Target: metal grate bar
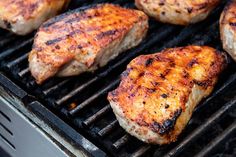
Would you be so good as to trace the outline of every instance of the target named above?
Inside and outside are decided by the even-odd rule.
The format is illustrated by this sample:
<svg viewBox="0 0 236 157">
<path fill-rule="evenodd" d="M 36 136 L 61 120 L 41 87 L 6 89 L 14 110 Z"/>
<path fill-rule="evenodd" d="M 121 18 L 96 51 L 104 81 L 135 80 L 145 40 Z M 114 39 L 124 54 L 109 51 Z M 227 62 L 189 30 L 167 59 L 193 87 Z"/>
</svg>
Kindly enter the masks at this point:
<svg viewBox="0 0 236 157">
<path fill-rule="evenodd" d="M 32 43 L 33 39 L 32 37 L 31 39 L 29 39 L 25 41 L 24 41 L 20 44 L 14 47 L 15 48 L 8 49 L 5 51 L 1 53 L 0 54 L 0 60 L 3 60 L 3 58 L 10 56 L 10 55 L 21 48 L 28 46 Z"/>
<path fill-rule="evenodd" d="M 106 94 L 109 91 L 116 86 L 117 86 L 120 80 L 118 79 L 117 79 L 112 83 L 107 86 L 107 87 L 95 94 L 85 101 L 69 112 L 71 115 L 75 116 L 75 114 L 76 114 L 84 108 L 92 104 L 91 102 L 92 102 L 96 99 L 102 95 Z"/>
<path fill-rule="evenodd" d="M 113 144 L 113 147 L 118 150 L 126 144 L 127 144 L 128 140 L 130 139 L 130 135 L 126 134 L 119 139 Z"/>
<path fill-rule="evenodd" d="M 216 147 L 217 147 L 221 144 L 233 134 L 235 135 L 236 131 L 236 122 L 235 122 L 232 124 L 223 132 L 212 141 L 200 152 L 195 156 L 198 157 L 205 157 L 209 156 L 210 153 L 216 149 Z"/>
<path fill-rule="evenodd" d="M 145 153 L 151 149 L 151 146 L 150 145 L 146 145 L 144 146 L 143 146 L 136 151 L 136 152 L 131 155 L 133 157 L 139 157 L 145 155 L 143 154 L 147 154 Z"/>
<path fill-rule="evenodd" d="M 0 38 L 0 47 L 2 47 L 11 42 L 15 40 L 15 36 L 12 35 L 14 34 L 9 33 Z"/>
<path fill-rule="evenodd" d="M 212 94 L 205 100 L 204 101 L 201 105 L 198 105 L 195 111 L 197 111 L 201 109 L 208 104 L 209 104 L 210 100 L 211 101 L 220 95 L 224 93 L 223 92 L 233 84 L 235 83 L 236 79 L 236 73 L 232 75 L 226 82 L 227 83 L 225 83 L 217 90 Z"/>
<path fill-rule="evenodd" d="M 117 125 L 118 127 L 118 121 L 116 120 L 114 121 L 98 132 L 98 135 L 102 137 L 106 136 L 107 135 L 113 130 L 114 130 Z"/>
<path fill-rule="evenodd" d="M 226 114 L 231 109 L 236 107 L 236 97 L 228 103 L 226 104 L 222 107 L 214 114 L 209 118 L 207 119 L 205 123 L 204 123 L 199 127 L 195 130 L 189 135 L 177 146 L 171 150 L 170 150 L 168 154 L 165 155 L 165 157 L 174 157 L 178 155 L 192 143 L 201 135 L 204 134 L 205 131 L 212 126 Z"/>
<path fill-rule="evenodd" d="M 48 95 L 54 91 L 58 89 L 64 87 L 62 86 L 66 86 L 64 85 L 71 81 L 73 80 L 71 79 L 67 79 L 63 81 L 57 84 L 56 84 L 53 86 L 45 90 L 43 90 L 43 93 L 46 95 Z"/>
<path fill-rule="evenodd" d="M 14 60 L 6 65 L 8 68 L 11 68 L 16 65 L 26 60 L 27 60 L 28 54 L 27 52 L 26 54 L 25 54 Z"/>
<path fill-rule="evenodd" d="M 96 121 L 101 117 L 105 115 L 107 112 L 111 110 L 111 109 L 110 105 L 108 105 L 104 107 L 96 113 L 94 114 L 83 122 L 83 126 L 84 125 L 88 127 L 89 126 Z"/>
<path fill-rule="evenodd" d="M 30 73 L 29 67 L 26 68 L 22 70 L 17 74 L 21 77 L 22 77 L 29 73 Z"/>
</svg>

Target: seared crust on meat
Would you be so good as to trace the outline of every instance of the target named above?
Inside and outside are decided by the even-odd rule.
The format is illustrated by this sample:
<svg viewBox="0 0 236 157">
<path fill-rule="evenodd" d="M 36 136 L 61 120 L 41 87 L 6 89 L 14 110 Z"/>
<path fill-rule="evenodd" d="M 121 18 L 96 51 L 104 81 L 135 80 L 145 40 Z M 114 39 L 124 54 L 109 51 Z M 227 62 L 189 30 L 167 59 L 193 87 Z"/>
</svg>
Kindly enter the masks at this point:
<svg viewBox="0 0 236 157">
<path fill-rule="evenodd" d="M 116 57 L 120 53 L 139 44 L 145 36 L 148 28 L 148 17 L 143 12 L 136 10 L 123 8 L 119 6 L 110 4 L 101 4 L 99 5 L 91 6 L 81 9 L 77 9 L 71 12 L 63 14 L 48 21 L 42 25 L 35 37 L 33 48 L 29 56 L 29 65 L 31 73 L 36 79 L 37 83 L 41 83 L 47 79 L 55 75 L 62 76 L 70 76 L 79 74 L 86 71 L 93 71 L 99 67 L 104 66 L 110 60 Z"/>
<path fill-rule="evenodd" d="M 68 6 L 70 0 L 1 0 L 0 3 L 0 27 L 7 29 L 19 35 L 24 35 L 29 33 L 35 29 L 37 29 L 43 22 L 59 13 L 61 11 Z"/>
<path fill-rule="evenodd" d="M 231 0 L 225 8 L 221 15 L 220 22 L 220 29 L 221 39 L 223 44 L 223 48 L 230 54 L 232 58 L 236 61 L 236 0 Z"/>
<path fill-rule="evenodd" d="M 204 20 L 215 7 L 219 4 L 220 0 L 135 0 L 136 5 L 139 9 L 144 11 L 145 13 L 161 22 L 174 24 L 181 25 L 186 25 Z"/>
<path fill-rule="evenodd" d="M 148 55 L 143 55 L 136 58 L 128 65 L 126 71 L 122 73 L 121 83 L 117 89 L 108 94 L 108 99 L 115 114 L 121 126 L 132 135 L 145 142 L 156 144 L 167 144 L 175 141 L 188 122 L 194 109 L 200 101 L 211 93 L 220 73 L 225 67 L 226 63 L 226 59 L 224 54 L 212 48 L 204 46 L 186 46 L 188 47 L 183 47 L 167 49 L 159 53 Z"/>
</svg>

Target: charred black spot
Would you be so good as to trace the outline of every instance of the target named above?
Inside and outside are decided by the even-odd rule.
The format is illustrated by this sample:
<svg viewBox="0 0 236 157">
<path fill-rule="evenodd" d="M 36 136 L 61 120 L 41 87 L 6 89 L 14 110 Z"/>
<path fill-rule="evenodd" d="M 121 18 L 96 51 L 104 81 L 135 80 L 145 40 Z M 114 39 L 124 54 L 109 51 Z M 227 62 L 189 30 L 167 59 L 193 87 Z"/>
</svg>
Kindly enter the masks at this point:
<svg viewBox="0 0 236 157">
<path fill-rule="evenodd" d="M 5 25 L 7 29 L 11 29 L 12 27 L 11 23 L 7 22 L 9 21 L 3 20 L 4 24 Z"/>
<path fill-rule="evenodd" d="M 193 59 L 188 63 L 188 67 L 191 67 L 189 68 L 193 67 L 194 64 L 198 64 L 198 63 L 197 59 Z"/>
<path fill-rule="evenodd" d="M 139 72 L 139 77 L 145 76 L 143 75 L 146 73 L 142 72 L 140 74 Z"/>
<path fill-rule="evenodd" d="M 148 58 L 145 63 L 146 68 L 147 67 L 150 66 L 153 62 L 153 58 Z"/>
<path fill-rule="evenodd" d="M 189 79 L 189 73 L 184 70 L 183 73 L 183 77 L 187 79 L 188 77 Z"/>
<path fill-rule="evenodd" d="M 77 46 L 78 49 L 82 49 L 84 47 L 80 45 Z"/>
<path fill-rule="evenodd" d="M 55 46 L 56 49 L 60 49 L 60 46 L 58 45 Z"/>
<path fill-rule="evenodd" d="M 170 62 L 170 67 L 175 67 L 175 62 Z"/>
<path fill-rule="evenodd" d="M 143 100 L 143 104 L 146 104 L 145 100 L 144 102 Z"/>
<path fill-rule="evenodd" d="M 171 119 L 169 119 L 165 120 L 162 124 L 159 123 L 154 121 L 151 126 L 150 126 L 153 131 L 157 132 L 162 135 L 169 133 L 174 127 L 177 119 L 181 113 L 182 111 L 182 109 L 180 109 L 176 111 Z"/>
<path fill-rule="evenodd" d="M 187 8 L 187 10 L 189 14 L 192 13 L 193 9 L 194 8 Z"/>
<path fill-rule="evenodd" d="M 165 109 L 169 108 L 169 104 L 166 104 L 165 107 Z"/>
<path fill-rule="evenodd" d="M 164 94 L 161 95 L 162 98 L 167 98 L 168 96 L 168 95 L 164 93 Z"/>
<path fill-rule="evenodd" d="M 159 6 L 163 6 L 165 3 L 164 2 L 160 2 L 159 4 L 158 2 Z"/>
<path fill-rule="evenodd" d="M 164 10 L 163 12 L 161 12 L 162 15 L 166 15 L 165 14 Z"/>
<path fill-rule="evenodd" d="M 165 79 L 165 74 L 164 76 L 161 72 L 160 77 L 163 79 Z"/>
</svg>

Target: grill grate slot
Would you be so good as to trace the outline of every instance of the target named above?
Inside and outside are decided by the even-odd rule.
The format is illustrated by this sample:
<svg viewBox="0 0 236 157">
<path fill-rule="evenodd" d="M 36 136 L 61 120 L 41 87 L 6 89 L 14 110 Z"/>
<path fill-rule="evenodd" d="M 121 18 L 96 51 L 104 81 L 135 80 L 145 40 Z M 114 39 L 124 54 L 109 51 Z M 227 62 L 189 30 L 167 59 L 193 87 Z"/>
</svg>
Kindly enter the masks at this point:
<svg viewBox="0 0 236 157">
<path fill-rule="evenodd" d="M 173 157 L 177 156 L 186 148 L 197 139 L 197 138 L 205 133 L 207 129 L 208 129 L 214 125 L 224 116 L 232 109 L 235 108 L 236 102 L 236 98 L 235 98 L 230 102 L 226 104 L 222 107 L 214 114 L 208 119 L 207 119 L 205 123 L 204 123 L 198 128 L 188 136 L 176 147 L 171 150 L 165 157 L 171 156 Z"/>
<path fill-rule="evenodd" d="M 4 125 L 0 122 L 0 127 L 1 127 L 12 136 L 13 136 L 13 133 Z"/>
<path fill-rule="evenodd" d="M 14 150 L 16 149 L 14 145 L 0 133 L 0 139 L 2 139 L 8 146 Z"/>
<path fill-rule="evenodd" d="M 0 110 L 0 115 L 3 115 L 1 116 L 10 122 L 11 122 L 11 119 L 4 113 Z"/>
<path fill-rule="evenodd" d="M 222 133 L 209 144 L 200 152 L 195 156 L 198 157 L 208 156 L 215 150 L 216 150 L 217 147 L 222 144 L 233 135 L 235 135 L 236 131 L 236 122 L 235 122 L 232 124 Z"/>
<path fill-rule="evenodd" d="M 219 123 L 222 119 L 228 115 L 228 111 L 235 108 L 236 98 L 232 95 L 236 92 L 233 88 L 236 80 L 236 65 L 231 62 L 225 73 L 224 73 L 212 95 L 202 102 L 197 108 L 192 118 L 187 127 L 177 142 L 167 146 L 154 146 L 145 144 L 127 134 L 118 124 L 106 98 L 107 92 L 117 87 L 120 80 L 119 76 L 129 62 L 138 55 L 156 52 L 168 47 L 172 47 L 191 44 L 205 45 L 207 44 L 222 50 L 219 37 L 218 19 L 226 1 L 224 0 L 221 4 L 212 14 L 207 20 L 195 25 L 191 25 L 186 28 L 159 23 L 150 19 L 150 26 L 147 37 L 140 45 L 122 54 L 112 61 L 106 66 L 98 70 L 93 74 L 84 74 L 76 77 L 60 78 L 53 78 L 47 81 L 42 85 L 37 85 L 30 74 L 27 61 L 27 57 L 33 40 L 32 35 L 24 38 L 20 37 L 16 37 L 5 31 L 0 30 L 0 34 L 4 36 L 4 40 L 0 43 L 0 54 L 1 68 L 9 77 L 14 79 L 20 86 L 27 90 L 45 105 L 70 124 L 74 128 L 104 151 L 110 156 L 156 156 L 154 155 L 179 156 L 183 151 L 188 151 L 195 142 L 213 126 Z M 197 155 L 202 155 L 209 154 L 222 141 L 235 130 L 235 119 L 231 118 L 232 122 L 217 138 L 211 139 L 207 146 Z M 86 1 L 82 0 L 76 0 L 71 3 L 70 8 L 75 8 L 93 3 L 98 3 L 109 2 L 105 0 Z M 134 7 L 133 1 L 115 0 L 117 1 L 108 1 L 127 7 Z M 11 46 L 9 47 L 4 48 L 6 44 Z M 199 115 L 207 115 L 202 117 Z M 18 41 L 23 41 L 18 44 Z"/>
</svg>

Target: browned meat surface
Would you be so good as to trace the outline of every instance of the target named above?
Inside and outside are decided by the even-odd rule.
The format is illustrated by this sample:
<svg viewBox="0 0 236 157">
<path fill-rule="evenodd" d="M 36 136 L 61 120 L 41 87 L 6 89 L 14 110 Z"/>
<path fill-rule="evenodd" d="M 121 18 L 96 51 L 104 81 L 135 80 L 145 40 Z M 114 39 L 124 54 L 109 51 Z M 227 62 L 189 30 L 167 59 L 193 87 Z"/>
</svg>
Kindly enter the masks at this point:
<svg viewBox="0 0 236 157">
<path fill-rule="evenodd" d="M 204 20 L 215 7 L 219 4 L 220 0 L 135 0 L 136 5 L 139 9 L 144 11 L 145 13 L 161 22 L 174 24 L 181 25 L 186 25 Z"/>
<path fill-rule="evenodd" d="M 50 20 L 43 24 L 36 35 L 33 48 L 29 56 L 29 64 L 30 70 L 33 76 L 39 84 L 51 77 L 55 75 L 60 76 L 70 76 L 79 74 L 86 71 L 93 71 L 99 67 L 106 65 L 108 61 L 116 57 L 118 54 L 139 44 L 145 36 L 148 28 L 148 17 L 141 11 L 123 8 L 122 7 L 110 4 L 102 4 L 84 9 L 78 9 L 68 13 L 61 15 Z"/>
<path fill-rule="evenodd" d="M 194 109 L 201 100 L 209 95 L 213 89 L 219 75 L 225 67 L 226 63 L 225 55 L 212 48 L 204 46 L 186 46 L 188 47 L 183 47 L 167 49 L 159 53 L 148 55 L 143 55 L 136 58 L 128 65 L 126 70 L 122 75 L 121 82 L 118 88 L 108 94 L 108 99 L 113 110 L 121 126 L 130 134 L 145 142 L 155 144 L 167 144 L 175 141 L 187 124 L 190 119 Z"/>
<path fill-rule="evenodd" d="M 70 0 L 1 0 L 0 3 L 0 27 L 6 29 L 7 29 L 19 35 L 24 35 L 29 33 L 38 28 L 43 22 L 59 13 L 61 11 L 68 6 Z"/>
<path fill-rule="evenodd" d="M 220 21 L 220 27 L 221 41 L 222 39 L 224 49 L 230 54 L 232 58 L 236 61 L 236 0 L 232 0 L 225 8 L 221 16 Z"/>
</svg>

